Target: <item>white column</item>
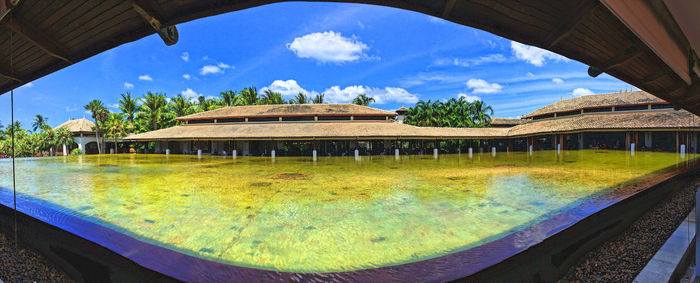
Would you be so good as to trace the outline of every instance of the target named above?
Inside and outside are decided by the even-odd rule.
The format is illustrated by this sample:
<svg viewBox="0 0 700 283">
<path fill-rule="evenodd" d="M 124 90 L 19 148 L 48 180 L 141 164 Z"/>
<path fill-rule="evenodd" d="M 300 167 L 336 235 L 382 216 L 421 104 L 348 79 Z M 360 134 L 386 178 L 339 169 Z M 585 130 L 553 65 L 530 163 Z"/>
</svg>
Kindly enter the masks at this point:
<svg viewBox="0 0 700 283">
<path fill-rule="evenodd" d="M 438 159 L 438 150 L 439 149 L 435 148 L 433 150 L 434 159 Z"/>
<path fill-rule="evenodd" d="M 354 152 L 355 154 L 355 160 L 358 161 L 360 159 L 359 154 L 359 150 L 357 149 L 356 148 Z"/>
<path fill-rule="evenodd" d="M 473 154 L 473 149 L 474 148 L 470 147 L 468 149 L 469 158 L 472 158 Z"/>
<path fill-rule="evenodd" d="M 492 156 L 495 157 L 496 155 L 496 147 L 492 147 Z"/>
<path fill-rule="evenodd" d="M 533 153 L 533 145 L 530 145 L 529 148 L 529 154 L 532 155 Z"/>
<path fill-rule="evenodd" d="M 399 160 L 400 156 L 400 152 L 398 148 L 396 149 L 395 150 L 395 159 L 398 160 Z"/>
<path fill-rule="evenodd" d="M 67 154 L 67 149 L 66 145 L 63 145 L 63 155 L 66 156 L 67 156 L 68 152 Z"/>
<path fill-rule="evenodd" d="M 169 155 L 171 151 L 169 150 L 171 149 L 166 149 L 165 152 L 166 155 Z"/>
<path fill-rule="evenodd" d="M 271 158 L 274 159 L 275 159 L 276 155 L 276 151 L 274 150 L 272 150 L 271 153 Z"/>
<path fill-rule="evenodd" d="M 631 143 L 630 146 L 631 155 L 634 155 L 635 153 L 635 143 Z"/>
<path fill-rule="evenodd" d="M 312 158 L 315 163 L 317 160 L 317 151 L 315 148 L 312 152 Z"/>
<path fill-rule="evenodd" d="M 681 144 L 680 147 L 680 156 L 681 158 L 685 158 L 686 149 L 686 145 L 685 144 Z"/>
<path fill-rule="evenodd" d="M 198 158 L 201 158 L 202 156 L 202 151 L 203 150 L 199 149 L 198 148 L 197 153 Z"/>
<path fill-rule="evenodd" d="M 557 144 L 557 154 L 560 154 L 561 152 L 561 144 Z"/>
<path fill-rule="evenodd" d="M 110 148 L 110 154 L 114 154 L 114 149 L 112 148 Z"/>
<path fill-rule="evenodd" d="M 234 149 L 232 152 L 232 158 L 235 159 L 237 158 L 237 150 Z"/>
</svg>

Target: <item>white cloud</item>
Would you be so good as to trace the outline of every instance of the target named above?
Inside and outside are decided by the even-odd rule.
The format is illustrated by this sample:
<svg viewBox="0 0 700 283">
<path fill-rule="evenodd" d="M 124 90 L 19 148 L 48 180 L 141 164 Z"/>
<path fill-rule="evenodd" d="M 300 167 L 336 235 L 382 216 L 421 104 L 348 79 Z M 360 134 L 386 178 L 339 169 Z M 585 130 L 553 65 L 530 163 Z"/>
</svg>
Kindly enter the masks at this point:
<svg viewBox="0 0 700 283">
<path fill-rule="evenodd" d="M 557 84 L 562 84 L 564 83 L 563 79 L 559 78 L 553 78 L 552 81 L 553 82 Z"/>
<path fill-rule="evenodd" d="M 587 95 L 591 95 L 595 94 L 594 92 L 589 89 L 585 88 L 577 88 L 572 91 L 572 95 L 576 97 L 584 96 Z"/>
<path fill-rule="evenodd" d="M 200 73 L 202 75 L 213 74 L 224 73 L 224 72 L 220 67 L 213 65 L 206 65 L 201 68 Z"/>
<path fill-rule="evenodd" d="M 151 81 L 153 80 L 152 77 L 151 77 L 148 75 L 142 75 L 137 78 L 140 80 L 147 81 Z"/>
<path fill-rule="evenodd" d="M 543 66 L 547 60 L 560 61 L 568 61 L 567 58 L 549 51 L 532 46 L 526 45 L 513 41 L 511 41 L 511 48 L 517 59 L 523 60 L 533 65 L 538 66 Z"/>
<path fill-rule="evenodd" d="M 287 48 L 293 51 L 299 58 L 309 58 L 317 60 L 322 63 L 330 62 L 339 63 L 354 61 L 364 58 L 369 58 L 363 51 L 370 49 L 367 45 L 356 39 L 344 37 L 339 33 L 332 31 L 307 34 L 301 37 L 295 38 L 292 42 L 287 44 Z"/>
<path fill-rule="evenodd" d="M 294 80 L 291 79 L 286 81 L 282 80 L 277 80 L 273 81 L 273 83 L 268 86 L 261 89 L 260 92 L 263 92 L 269 89 L 269 90 L 280 93 L 284 96 L 293 96 L 301 92 L 308 95 L 310 93 L 303 88 Z"/>
<path fill-rule="evenodd" d="M 119 109 L 119 104 L 117 103 L 112 103 L 114 104 L 110 104 L 106 105 L 110 108 L 117 109 Z"/>
<path fill-rule="evenodd" d="M 480 100 L 482 99 L 478 96 L 475 96 L 464 93 L 460 93 L 458 94 L 458 98 L 460 97 L 464 97 L 468 102 L 472 102 L 475 101 Z"/>
<path fill-rule="evenodd" d="M 417 95 L 410 93 L 404 89 L 395 87 L 374 88 L 366 86 L 357 85 L 353 86 L 349 86 L 342 89 L 338 86 L 334 86 L 329 88 L 324 91 L 327 100 L 332 103 L 347 103 L 349 102 L 360 94 L 364 94 L 375 99 L 375 104 L 384 104 L 389 102 L 410 103 L 416 103 L 418 99 Z"/>
<path fill-rule="evenodd" d="M 190 88 L 186 88 L 188 89 L 181 91 L 181 93 L 179 93 L 190 100 L 193 100 L 199 97 L 199 96 L 203 96 L 203 94 L 195 92 L 195 91 Z"/>
<path fill-rule="evenodd" d="M 123 87 L 125 89 L 133 89 L 134 85 L 128 82 L 124 82 Z"/>
<path fill-rule="evenodd" d="M 187 52 L 183 52 L 181 56 L 181 59 L 186 62 L 190 61 L 189 60 L 189 53 Z"/>
<path fill-rule="evenodd" d="M 191 79 L 191 75 L 187 74 L 183 74 L 182 77 L 187 80 L 190 80 Z"/>
<path fill-rule="evenodd" d="M 476 94 L 481 93 L 496 93 L 500 92 L 503 87 L 500 85 L 496 83 L 489 83 L 486 81 L 482 79 L 469 79 L 466 85 L 467 85 L 468 88 L 472 89 L 472 93 Z"/>
<path fill-rule="evenodd" d="M 35 85 L 31 82 L 30 82 L 28 83 L 27 83 L 21 86 L 21 87 L 26 88 L 30 88 L 34 86 Z"/>
<path fill-rule="evenodd" d="M 222 62 L 220 62 L 216 65 L 220 68 L 223 69 L 228 69 L 233 67 L 229 65 Z"/>
<path fill-rule="evenodd" d="M 67 106 L 66 108 L 66 112 L 73 112 L 77 111 L 77 107 L 73 107 Z"/>
<path fill-rule="evenodd" d="M 475 66 L 488 63 L 499 63 L 507 61 L 507 58 L 501 54 L 492 54 L 490 55 L 484 56 L 476 58 L 444 58 L 436 60 L 434 64 L 439 66 L 450 65 L 466 67 Z"/>
</svg>

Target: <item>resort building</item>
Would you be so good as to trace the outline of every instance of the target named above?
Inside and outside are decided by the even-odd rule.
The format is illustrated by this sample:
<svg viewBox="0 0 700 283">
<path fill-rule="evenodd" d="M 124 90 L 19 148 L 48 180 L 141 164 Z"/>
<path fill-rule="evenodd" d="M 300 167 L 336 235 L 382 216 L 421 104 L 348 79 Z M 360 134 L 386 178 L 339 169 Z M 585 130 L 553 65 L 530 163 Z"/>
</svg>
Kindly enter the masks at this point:
<svg viewBox="0 0 700 283">
<path fill-rule="evenodd" d="M 69 146 L 64 146 L 56 151 L 58 155 L 68 155 L 76 148 L 81 150 L 85 154 L 96 154 L 100 153 L 98 149 L 97 141 L 95 133 L 95 123 L 84 118 L 79 119 L 73 119 L 65 122 L 54 129 L 63 128 L 68 129 L 72 134 L 74 140 L 74 144 Z M 103 141 L 104 138 L 101 132 L 100 137 L 104 146 L 103 151 L 113 152 L 114 148 L 114 141 Z M 121 140 L 117 140 L 117 143 L 121 143 Z"/>
<path fill-rule="evenodd" d="M 207 154 L 233 154 L 259 156 L 292 156 L 317 154 L 324 156 L 379 154 L 405 154 L 473 152 L 584 149 L 640 150 L 697 152 L 700 129 L 700 117 L 683 110 L 677 110 L 669 103 L 642 91 L 634 91 L 584 96 L 556 102 L 517 119 L 494 118 L 490 128 L 452 128 L 418 127 L 401 123 L 406 108 L 397 109 L 398 113 L 352 104 L 304 104 L 245 106 L 230 107 L 199 113 L 178 118 L 179 126 L 128 136 L 125 140 L 141 142 L 155 142 L 154 153 Z"/>
</svg>

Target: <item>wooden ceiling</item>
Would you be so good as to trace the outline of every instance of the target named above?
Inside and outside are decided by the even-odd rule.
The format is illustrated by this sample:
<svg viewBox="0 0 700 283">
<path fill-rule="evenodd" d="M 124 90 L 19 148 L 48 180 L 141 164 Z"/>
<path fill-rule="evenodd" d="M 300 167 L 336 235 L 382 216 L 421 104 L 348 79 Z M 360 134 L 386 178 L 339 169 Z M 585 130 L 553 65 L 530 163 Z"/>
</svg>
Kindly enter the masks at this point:
<svg viewBox="0 0 700 283">
<path fill-rule="evenodd" d="M 700 116 L 700 84 L 695 73 L 680 74 L 672 69 L 640 36 L 609 7 L 597 0 L 498 0 L 350 0 L 346 1 L 324 1 L 374 4 L 410 10 L 438 17 L 460 24 L 484 30 L 506 38 L 553 51 L 598 69 Z M 0 94 L 112 48 L 150 35 L 163 28 L 161 35 L 170 45 L 178 39 L 174 25 L 200 18 L 282 1 L 222 0 L 140 0 L 125 1 L 107 0 L 50 0 L 34 1 L 0 0 Z M 646 1 L 680 49 L 693 50 L 661 0 Z"/>
</svg>

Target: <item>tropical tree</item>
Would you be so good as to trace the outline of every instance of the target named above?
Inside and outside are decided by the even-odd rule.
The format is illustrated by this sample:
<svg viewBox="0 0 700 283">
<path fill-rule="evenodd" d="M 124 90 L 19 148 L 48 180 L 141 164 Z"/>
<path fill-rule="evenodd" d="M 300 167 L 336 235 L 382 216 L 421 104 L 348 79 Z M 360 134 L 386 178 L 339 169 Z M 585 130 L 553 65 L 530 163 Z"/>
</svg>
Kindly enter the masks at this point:
<svg viewBox="0 0 700 283">
<path fill-rule="evenodd" d="M 492 107 L 485 104 L 481 100 L 477 100 L 472 103 L 473 117 L 476 124 L 486 127 L 490 125 L 491 117 L 493 115 L 493 111 Z"/>
<path fill-rule="evenodd" d="M 258 104 L 258 99 L 259 101 L 257 89 L 254 87 L 249 87 L 244 89 L 239 93 L 239 98 L 241 101 L 241 105 L 254 105 Z"/>
<path fill-rule="evenodd" d="M 132 98 L 130 92 L 120 94 L 122 99 L 119 99 L 119 108 L 124 115 L 126 115 L 126 119 L 132 124 L 134 123 L 135 116 L 139 109 L 137 104 L 138 100 L 134 98 Z"/>
<path fill-rule="evenodd" d="M 457 99 L 452 98 L 444 102 L 436 101 L 418 101 L 415 106 L 408 109 L 404 123 L 418 126 L 441 127 L 487 127 L 490 123 L 490 115 L 493 115 L 493 109 L 479 100 L 472 102 L 467 101 L 463 96 Z"/>
<path fill-rule="evenodd" d="M 118 151 L 117 146 L 117 140 L 124 137 L 127 133 L 129 126 L 129 122 L 125 121 L 122 115 L 118 113 L 111 113 L 105 123 L 105 135 L 112 138 L 114 142 L 114 149 L 115 153 Z"/>
<path fill-rule="evenodd" d="M 195 104 L 193 103 L 187 98 L 180 94 L 178 96 L 171 98 L 169 106 L 170 110 L 175 118 L 184 116 L 192 114 L 197 111 Z M 175 124 L 180 124 L 180 121 L 176 121 Z"/>
<path fill-rule="evenodd" d="M 263 96 L 260 103 L 263 104 L 286 104 L 286 103 L 282 95 L 269 89 L 268 89 L 264 91 Z"/>
<path fill-rule="evenodd" d="M 46 118 L 41 115 L 37 114 L 34 119 L 32 126 L 33 131 L 37 132 L 37 129 L 41 129 L 43 125 L 45 125 L 47 122 L 47 118 Z"/>
<path fill-rule="evenodd" d="M 325 93 L 319 93 L 321 94 L 317 94 L 312 100 L 312 103 L 316 104 L 320 104 L 324 103 L 324 101 Z"/>
<path fill-rule="evenodd" d="M 361 94 L 359 95 L 353 99 L 352 103 L 355 104 L 359 105 L 366 106 L 370 104 L 375 102 L 375 98 L 371 97 L 369 97 L 365 94 Z"/>
<path fill-rule="evenodd" d="M 301 92 L 299 92 L 295 97 L 289 100 L 289 103 L 292 104 L 309 104 L 310 102 L 310 100 L 308 96 Z"/>
<path fill-rule="evenodd" d="M 68 146 L 74 143 L 73 135 L 72 134 L 68 129 L 64 128 L 59 128 L 55 130 L 54 139 L 54 144 L 57 148 L 58 147 Z"/>
<path fill-rule="evenodd" d="M 100 128 L 100 124 L 104 122 L 107 117 L 109 112 L 102 102 L 99 100 L 93 100 L 83 107 L 91 113 L 92 117 L 95 122 L 95 132 L 98 148 L 98 152 L 103 153 L 102 149 L 101 144 L 99 137 Z"/>
<path fill-rule="evenodd" d="M 223 100 L 223 104 L 228 107 L 234 106 L 238 104 L 239 97 L 238 96 L 235 91 L 231 90 L 229 90 L 220 93 L 221 99 Z"/>
<path fill-rule="evenodd" d="M 158 124 L 161 120 L 167 110 L 167 102 L 165 94 L 147 92 L 141 100 L 141 104 L 139 107 L 139 111 L 141 111 L 149 121 L 151 124 L 151 130 L 158 130 Z"/>
</svg>

